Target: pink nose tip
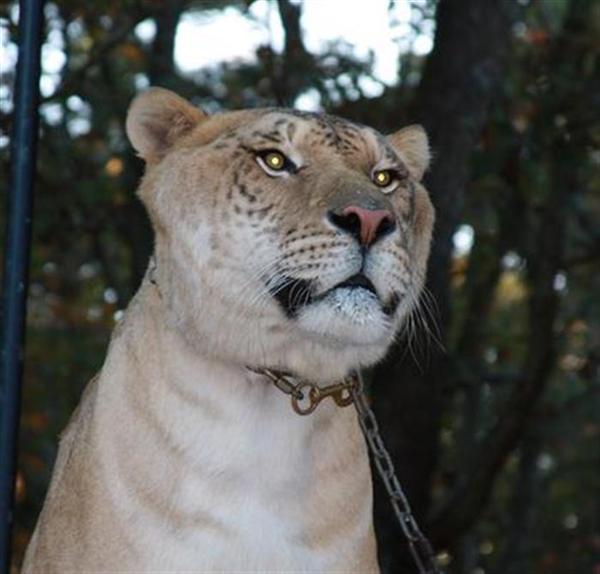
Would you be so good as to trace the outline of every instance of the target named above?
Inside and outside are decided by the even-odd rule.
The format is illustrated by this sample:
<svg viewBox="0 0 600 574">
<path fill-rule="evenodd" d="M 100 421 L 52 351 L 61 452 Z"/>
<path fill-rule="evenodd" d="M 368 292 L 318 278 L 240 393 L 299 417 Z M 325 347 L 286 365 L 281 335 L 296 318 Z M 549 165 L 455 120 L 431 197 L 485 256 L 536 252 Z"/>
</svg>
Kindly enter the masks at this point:
<svg viewBox="0 0 600 574">
<path fill-rule="evenodd" d="M 386 209 L 372 210 L 358 206 L 350 205 L 343 210 L 343 214 L 346 218 L 352 215 L 357 216 L 360 227 L 360 238 L 362 243 L 367 246 L 374 242 L 377 237 L 394 227 L 394 219 L 392 213 Z"/>
</svg>

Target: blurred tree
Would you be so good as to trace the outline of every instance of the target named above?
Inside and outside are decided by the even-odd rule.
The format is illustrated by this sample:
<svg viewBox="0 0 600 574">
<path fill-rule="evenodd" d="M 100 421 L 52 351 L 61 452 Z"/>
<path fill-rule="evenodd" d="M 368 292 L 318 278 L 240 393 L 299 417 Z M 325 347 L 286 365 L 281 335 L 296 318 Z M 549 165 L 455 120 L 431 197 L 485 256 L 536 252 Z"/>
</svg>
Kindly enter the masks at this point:
<svg viewBox="0 0 600 574">
<path fill-rule="evenodd" d="M 82 386 L 100 366 L 109 332 L 143 276 L 153 244 L 147 218 L 134 193 L 143 168 L 126 141 L 122 126 L 133 94 L 151 84 L 171 88 L 211 111 L 234 107 L 297 104 L 307 95 L 328 111 L 389 131 L 416 120 L 428 127 L 435 159 L 426 180 L 438 212 L 427 291 L 389 359 L 371 373 L 373 403 L 410 499 L 453 574 L 591 573 L 600 568 L 600 392 L 600 153 L 600 5 L 592 0 L 570 0 L 503 2 L 496 0 L 429 0 L 407 4 L 411 20 L 402 30 L 398 78 L 392 85 L 383 85 L 374 72 L 374 59 L 340 40 L 310 51 L 305 40 L 304 4 L 290 0 L 210 0 L 196 1 L 120 0 L 80 2 L 47 2 L 41 141 L 35 215 L 28 343 L 18 496 L 17 564 L 44 497 L 59 434 L 78 399 Z M 177 33 L 184 17 L 217 18 L 231 10 L 255 20 L 254 7 L 264 2 L 277 14 L 284 36 L 279 50 L 270 41 L 257 47 L 255 58 L 215 65 L 183 75 L 174 57 Z M 0 82 L 1 168 L 7 168 L 17 14 L 16 1 L 0 6 L 0 39 L 5 57 Z M 413 571 L 379 486 L 376 493 L 377 528 L 383 572 Z M 414 49 L 415 42 L 435 29 L 434 48 L 426 58 Z M 395 2 L 389 2 L 390 24 L 394 26 Z"/>
</svg>

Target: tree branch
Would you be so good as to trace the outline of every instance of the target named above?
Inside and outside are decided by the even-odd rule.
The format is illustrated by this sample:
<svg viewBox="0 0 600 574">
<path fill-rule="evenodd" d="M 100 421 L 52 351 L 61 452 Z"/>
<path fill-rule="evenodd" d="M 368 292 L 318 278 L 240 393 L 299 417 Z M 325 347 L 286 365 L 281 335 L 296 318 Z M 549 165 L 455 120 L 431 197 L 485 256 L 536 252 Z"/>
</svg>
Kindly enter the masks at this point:
<svg viewBox="0 0 600 574">
<path fill-rule="evenodd" d="M 130 34 L 140 22 L 149 17 L 149 13 L 144 10 L 133 15 L 129 14 L 123 16 L 121 21 L 117 23 L 113 29 L 103 38 L 101 42 L 96 43 L 90 51 L 86 61 L 76 69 L 67 71 L 62 82 L 55 92 L 49 96 L 43 97 L 40 103 L 44 103 L 50 101 L 63 97 L 71 90 L 80 84 L 90 71 L 103 61 L 111 51 L 121 44 Z"/>
</svg>

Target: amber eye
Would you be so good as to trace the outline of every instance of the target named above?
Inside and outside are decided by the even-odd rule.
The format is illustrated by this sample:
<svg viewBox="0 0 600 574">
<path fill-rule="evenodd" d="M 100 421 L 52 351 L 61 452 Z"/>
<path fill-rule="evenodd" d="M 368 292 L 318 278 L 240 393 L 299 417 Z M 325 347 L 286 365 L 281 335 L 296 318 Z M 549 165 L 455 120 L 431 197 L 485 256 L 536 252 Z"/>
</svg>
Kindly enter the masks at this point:
<svg viewBox="0 0 600 574">
<path fill-rule="evenodd" d="M 267 166 L 273 170 L 278 171 L 284 169 L 286 163 L 286 159 L 284 155 L 279 152 L 275 151 L 270 151 L 263 156 L 263 160 Z"/>
<path fill-rule="evenodd" d="M 294 174 L 298 172 L 298 167 L 285 155 L 281 152 L 275 149 L 255 151 L 257 163 L 271 176 L 282 176 L 290 174 Z"/>
<path fill-rule="evenodd" d="M 374 172 L 373 177 L 374 182 L 380 187 L 386 187 L 392 183 L 393 177 L 393 173 L 389 170 L 381 170 Z"/>
</svg>

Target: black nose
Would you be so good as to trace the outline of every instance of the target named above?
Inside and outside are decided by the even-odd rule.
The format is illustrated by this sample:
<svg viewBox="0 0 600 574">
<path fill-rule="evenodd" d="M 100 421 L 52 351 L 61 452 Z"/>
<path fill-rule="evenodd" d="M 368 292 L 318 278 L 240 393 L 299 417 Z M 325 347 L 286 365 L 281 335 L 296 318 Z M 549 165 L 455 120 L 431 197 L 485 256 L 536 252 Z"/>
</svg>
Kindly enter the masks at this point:
<svg viewBox="0 0 600 574">
<path fill-rule="evenodd" d="M 356 237 L 359 242 L 366 246 L 372 245 L 376 241 L 382 237 L 392 232 L 396 226 L 395 220 L 391 212 L 386 209 L 368 209 L 361 206 L 353 205 L 348 205 L 340 211 L 328 211 L 328 217 L 329 221 L 342 230 Z"/>
</svg>

